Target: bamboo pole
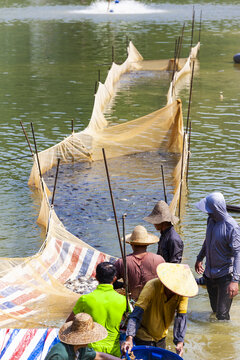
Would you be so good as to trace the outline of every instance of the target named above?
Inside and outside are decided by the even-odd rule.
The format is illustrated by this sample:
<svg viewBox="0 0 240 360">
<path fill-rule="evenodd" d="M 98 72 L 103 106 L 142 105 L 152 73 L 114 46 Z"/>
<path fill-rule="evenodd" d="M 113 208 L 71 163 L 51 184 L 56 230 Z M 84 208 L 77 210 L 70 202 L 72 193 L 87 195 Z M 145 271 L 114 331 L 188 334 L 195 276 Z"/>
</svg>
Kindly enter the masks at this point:
<svg viewBox="0 0 240 360">
<path fill-rule="evenodd" d="M 188 127 L 189 123 L 190 111 L 192 99 L 192 94 L 193 82 L 194 72 L 195 60 L 193 60 L 192 65 L 191 81 L 190 88 L 189 100 L 188 107 L 187 120 L 186 129 L 186 133 L 188 133 Z"/>
<path fill-rule="evenodd" d="M 198 41 L 200 42 L 201 33 L 202 19 L 202 9 L 200 13 L 200 18 L 199 31 L 199 40 Z"/>
<path fill-rule="evenodd" d="M 188 145 L 188 149 L 187 164 L 186 179 L 187 184 L 188 182 L 188 178 L 189 168 L 190 158 L 190 154 L 191 138 L 192 123 L 190 120 L 189 130 Z"/>
<path fill-rule="evenodd" d="M 72 128 L 72 135 L 74 132 L 74 120 L 72 118 L 71 122 Z"/>
<path fill-rule="evenodd" d="M 20 121 L 21 126 L 26 139 L 29 147 L 30 149 L 30 153 L 31 151 L 32 156 L 34 156 L 34 153 L 31 146 L 28 136 L 23 125 L 22 121 Z"/>
<path fill-rule="evenodd" d="M 60 159 L 59 157 L 58 159 L 56 171 L 54 185 L 52 198 L 51 203 L 52 207 L 54 204 L 55 194 L 57 181 L 59 169 Z"/>
<path fill-rule="evenodd" d="M 193 5 L 192 23 L 192 27 L 191 40 L 191 46 L 190 46 L 192 49 L 193 41 L 194 30 L 195 20 L 195 10 Z"/>
<path fill-rule="evenodd" d="M 125 219 L 127 215 L 125 214 L 123 214 L 122 217 L 123 235 L 123 252 L 124 258 L 123 256 L 124 274 L 124 284 L 126 300 L 126 312 L 128 312 L 128 274 L 127 267 L 126 250 L 126 243 L 125 226 Z"/>
<path fill-rule="evenodd" d="M 95 81 L 95 85 L 94 94 L 96 94 L 97 93 L 98 83 L 99 82 Z"/>
<path fill-rule="evenodd" d="M 113 45 L 112 48 L 112 63 L 115 62 L 115 50 Z"/>
<path fill-rule="evenodd" d="M 183 39 L 185 27 L 185 23 L 184 22 L 182 29 L 182 33 L 180 37 L 180 42 L 178 56 L 178 61 L 179 59 L 181 54 L 182 46 Z M 178 70 L 178 67 L 177 68 Z"/>
<path fill-rule="evenodd" d="M 105 149 L 103 147 L 102 150 L 104 161 L 105 167 L 108 183 L 110 195 L 111 198 L 114 215 L 117 232 L 119 243 L 121 254 L 122 258 L 124 258 L 123 249 L 121 241 L 121 238 L 118 223 L 116 212 L 113 195 L 111 186 L 110 179 L 107 162 L 105 153 Z"/>
<path fill-rule="evenodd" d="M 31 121 L 31 126 L 32 132 L 34 143 L 35 148 L 35 152 L 37 160 L 38 167 L 39 171 L 40 178 L 42 179 L 41 167 L 40 166 L 39 158 L 38 154 L 36 141 L 34 131 L 33 124 Z"/>
<path fill-rule="evenodd" d="M 183 142 L 182 156 L 181 169 L 180 185 L 179 200 L 179 212 L 178 214 L 180 220 L 181 210 L 181 202 L 182 190 L 183 174 L 184 157 L 185 149 L 185 138 L 186 134 L 184 131 Z"/>
<path fill-rule="evenodd" d="M 165 183 L 164 174 L 163 165 L 161 165 L 162 180 L 163 185 L 164 193 L 165 202 L 168 203 L 167 198 L 166 190 Z"/>
</svg>

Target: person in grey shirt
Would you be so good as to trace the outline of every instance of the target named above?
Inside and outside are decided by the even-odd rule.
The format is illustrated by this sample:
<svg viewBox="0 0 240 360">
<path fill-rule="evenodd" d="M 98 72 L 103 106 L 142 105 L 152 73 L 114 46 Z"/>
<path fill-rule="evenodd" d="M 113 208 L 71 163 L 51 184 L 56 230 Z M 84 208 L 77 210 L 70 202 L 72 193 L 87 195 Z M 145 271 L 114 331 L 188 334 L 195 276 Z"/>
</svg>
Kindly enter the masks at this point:
<svg viewBox="0 0 240 360">
<path fill-rule="evenodd" d="M 195 269 L 198 274 L 204 274 L 205 279 L 210 301 L 211 307 L 218 320 L 230 320 L 229 313 L 233 297 L 238 294 L 238 283 L 240 279 L 240 228 L 238 224 L 228 213 L 226 209 L 226 203 L 223 195 L 219 192 L 213 192 L 205 198 L 198 202 L 196 206 L 199 210 L 208 213 L 207 227 L 205 240 L 199 253 L 195 265 Z M 205 270 L 203 266 L 203 260 L 206 256 Z"/>
</svg>

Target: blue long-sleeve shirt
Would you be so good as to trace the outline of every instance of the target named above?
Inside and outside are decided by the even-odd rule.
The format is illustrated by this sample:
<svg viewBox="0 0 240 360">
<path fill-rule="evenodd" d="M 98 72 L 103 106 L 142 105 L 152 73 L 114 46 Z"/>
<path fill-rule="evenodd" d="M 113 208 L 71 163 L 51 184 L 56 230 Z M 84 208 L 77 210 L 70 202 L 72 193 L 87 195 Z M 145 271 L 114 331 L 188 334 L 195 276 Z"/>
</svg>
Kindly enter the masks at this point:
<svg viewBox="0 0 240 360">
<path fill-rule="evenodd" d="M 161 233 L 160 242 L 159 240 L 157 254 L 161 255 L 164 259 L 166 262 L 177 263 L 181 263 L 182 259 L 183 252 L 184 246 L 183 242 L 179 235 L 175 230 L 172 224 L 171 226 L 162 232 Z"/>
<path fill-rule="evenodd" d="M 200 251 L 197 257 L 197 261 L 201 261 L 206 257 L 205 275 L 210 278 L 218 278 L 232 273 L 232 281 L 236 282 L 240 281 L 240 228 L 236 221 L 229 215 L 226 209 L 226 204 L 224 198 L 211 197 L 207 204 L 208 208 L 211 212 L 208 217 L 205 241 L 204 242 Z"/>
</svg>

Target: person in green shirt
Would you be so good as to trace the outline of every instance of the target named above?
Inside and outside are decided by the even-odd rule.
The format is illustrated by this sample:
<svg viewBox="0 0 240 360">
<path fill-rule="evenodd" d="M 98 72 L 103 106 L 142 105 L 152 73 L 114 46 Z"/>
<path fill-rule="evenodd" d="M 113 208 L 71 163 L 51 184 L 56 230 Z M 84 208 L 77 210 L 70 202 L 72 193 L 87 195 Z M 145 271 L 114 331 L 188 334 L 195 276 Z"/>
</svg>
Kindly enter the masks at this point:
<svg viewBox="0 0 240 360">
<path fill-rule="evenodd" d="M 60 342 L 54 345 L 50 350 L 44 360 L 95 360 L 114 360 L 119 359 L 111 355 L 98 352 L 96 352 L 92 349 L 88 348 L 87 346 L 89 342 L 95 342 L 106 338 L 108 334 L 105 328 L 99 324 L 94 322 L 92 318 L 89 314 L 83 313 L 78 313 L 73 319 L 73 320 L 66 323 L 60 328 L 59 332 L 59 336 Z"/>
<path fill-rule="evenodd" d="M 123 316 L 126 310 L 126 298 L 122 295 L 118 294 L 113 288 L 113 284 L 116 280 L 116 269 L 115 265 L 109 262 L 102 262 L 96 266 L 96 279 L 98 280 L 99 284 L 95 290 L 89 294 L 83 295 L 79 298 L 67 320 L 68 321 L 72 320 L 75 314 L 82 312 L 87 313 L 92 316 L 93 320 L 106 328 L 108 332 L 108 336 L 103 340 L 87 345 L 97 351 L 110 354 L 119 357 L 121 356 L 119 341 L 119 327 Z"/>
</svg>

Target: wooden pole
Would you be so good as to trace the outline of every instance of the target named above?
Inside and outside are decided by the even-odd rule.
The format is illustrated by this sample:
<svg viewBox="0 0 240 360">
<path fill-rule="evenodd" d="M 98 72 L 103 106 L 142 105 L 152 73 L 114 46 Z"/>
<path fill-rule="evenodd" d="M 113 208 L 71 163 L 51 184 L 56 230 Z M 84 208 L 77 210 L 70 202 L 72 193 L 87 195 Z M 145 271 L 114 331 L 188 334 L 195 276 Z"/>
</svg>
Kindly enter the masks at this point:
<svg viewBox="0 0 240 360">
<path fill-rule="evenodd" d="M 125 289 L 126 303 L 126 312 L 128 312 L 128 274 L 127 267 L 126 250 L 126 244 L 125 227 L 125 219 L 127 215 L 125 214 L 122 215 L 123 234 L 123 252 L 124 258 L 123 256 L 124 274 L 124 285 Z"/>
<path fill-rule="evenodd" d="M 38 154 L 36 141 L 34 131 L 33 124 L 31 121 L 31 126 L 32 132 L 34 143 L 35 148 L 35 152 L 37 160 L 38 167 L 39 171 L 40 178 L 42 179 L 42 176 L 40 164 Z"/>
<path fill-rule="evenodd" d="M 172 76 L 172 80 L 171 80 L 172 82 L 174 77 L 176 64 L 177 53 L 178 43 L 178 39 L 175 40 L 175 44 L 174 59 L 173 69 Z"/>
<path fill-rule="evenodd" d="M 72 135 L 74 132 L 74 120 L 72 118 L 71 122 L 72 126 Z"/>
<path fill-rule="evenodd" d="M 183 173 L 184 158 L 185 148 L 185 138 L 186 134 L 184 131 L 183 142 L 182 156 L 181 169 L 180 185 L 179 200 L 179 213 L 178 215 L 180 220 L 181 210 L 181 203 L 182 189 Z"/>
<path fill-rule="evenodd" d="M 56 188 L 57 181 L 59 168 L 60 160 L 60 158 L 58 158 L 57 166 L 56 171 L 54 185 L 52 198 L 51 203 L 51 205 L 54 205 L 54 201 Z"/>
<path fill-rule="evenodd" d="M 107 178 L 108 182 L 109 188 L 112 204 L 114 215 L 117 232 L 119 243 L 121 254 L 122 258 L 124 258 L 123 249 L 121 241 L 121 238 L 118 223 L 116 212 L 113 195 L 111 186 L 110 179 L 107 162 L 105 153 L 105 149 L 103 147 L 102 150 L 104 161 Z"/>
<path fill-rule="evenodd" d="M 192 49 L 193 41 L 194 30 L 195 20 L 195 10 L 193 5 L 192 23 L 192 27 L 191 40 L 191 47 Z"/>
<path fill-rule="evenodd" d="M 96 94 L 97 93 L 98 83 L 99 82 L 95 81 L 95 87 L 94 94 Z"/>
<path fill-rule="evenodd" d="M 180 42 L 178 56 L 178 61 L 179 59 L 181 54 L 182 46 L 183 39 L 185 27 L 185 23 L 184 22 L 182 29 L 182 33 L 180 37 Z M 179 64 L 178 64 L 177 69 L 178 71 L 178 68 Z"/>
<path fill-rule="evenodd" d="M 199 40 L 198 41 L 200 42 L 201 33 L 202 19 L 202 9 L 200 13 L 200 18 L 199 31 Z"/>
<path fill-rule="evenodd" d="M 188 128 L 189 122 L 190 112 L 192 97 L 192 92 L 193 82 L 194 72 L 195 60 L 193 60 L 192 65 L 191 81 L 190 88 L 189 100 L 188 107 L 187 120 L 186 129 L 186 133 L 188 133 Z"/>
<path fill-rule="evenodd" d="M 188 182 L 188 178 L 189 168 L 190 158 L 190 154 L 191 138 L 192 122 L 190 121 L 189 131 L 188 144 L 188 149 L 187 164 L 186 179 L 187 184 Z"/>
<path fill-rule="evenodd" d="M 166 190 L 165 186 L 165 182 L 164 175 L 163 165 L 161 165 L 162 180 L 163 185 L 164 193 L 165 202 L 168 203 L 167 198 Z"/>
<path fill-rule="evenodd" d="M 116 61 L 115 60 L 115 53 L 114 46 L 112 46 L 112 62 Z"/>
<path fill-rule="evenodd" d="M 31 146 L 28 136 L 23 125 L 22 121 L 20 121 L 21 126 L 26 139 L 31 152 L 32 156 L 34 156 L 34 153 Z"/>
</svg>

